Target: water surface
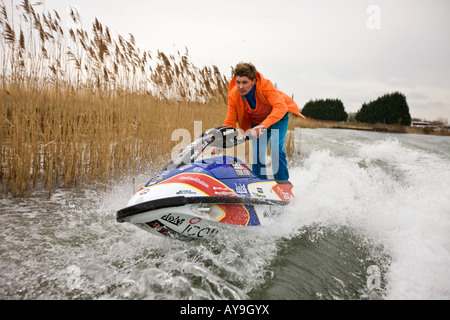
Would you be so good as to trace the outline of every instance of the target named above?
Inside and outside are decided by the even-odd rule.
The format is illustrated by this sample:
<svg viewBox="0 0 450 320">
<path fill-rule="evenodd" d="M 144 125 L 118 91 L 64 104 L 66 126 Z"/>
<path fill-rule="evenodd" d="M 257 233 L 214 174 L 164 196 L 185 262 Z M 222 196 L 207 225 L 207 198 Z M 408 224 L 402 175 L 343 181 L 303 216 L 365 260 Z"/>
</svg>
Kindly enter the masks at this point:
<svg viewBox="0 0 450 320">
<path fill-rule="evenodd" d="M 450 299 L 450 137 L 396 134 L 330 129 L 302 129 L 296 131 L 297 145 L 301 148 L 291 164 L 290 173 L 296 199 L 274 225 L 244 231 L 240 229 L 221 234 L 215 241 L 183 242 L 164 238 L 147 233 L 131 225 L 115 222 L 116 211 L 124 207 L 133 190 L 132 182 L 112 182 L 111 190 L 58 191 L 49 200 L 44 193 L 25 200 L 3 197 L 0 202 L 0 299 L 11 299 L 283 299 Z M 138 184 L 145 184 L 150 176 L 142 175 L 137 178 Z"/>
</svg>

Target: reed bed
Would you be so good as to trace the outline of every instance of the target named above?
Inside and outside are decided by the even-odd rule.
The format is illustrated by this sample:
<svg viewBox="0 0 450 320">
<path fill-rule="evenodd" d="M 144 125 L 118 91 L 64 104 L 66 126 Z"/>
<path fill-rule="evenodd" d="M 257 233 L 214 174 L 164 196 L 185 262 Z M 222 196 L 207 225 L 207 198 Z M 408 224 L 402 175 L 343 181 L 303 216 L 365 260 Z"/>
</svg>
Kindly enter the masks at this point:
<svg viewBox="0 0 450 320">
<path fill-rule="evenodd" d="M 211 112 L 211 105 L 188 102 L 169 104 L 165 101 L 137 94 L 103 97 L 77 94 L 73 95 L 63 94 L 54 90 L 34 92 L 11 90 L 0 90 L 1 109 L 0 125 L 2 129 L 0 143 L 1 182 L 3 192 L 11 192 L 15 195 L 25 196 L 36 187 L 42 187 L 43 182 L 49 194 L 56 188 L 82 187 L 99 182 L 104 186 L 125 176 L 134 175 L 156 165 L 160 166 L 167 161 L 176 141 L 171 141 L 171 133 L 181 127 L 193 133 L 192 123 L 200 118 L 205 128 L 217 126 L 218 114 L 226 112 L 226 107 L 218 104 L 216 112 Z"/>
<path fill-rule="evenodd" d="M 81 27 L 81 18 L 74 8 L 70 13 L 72 28 L 65 30 L 62 26 L 60 15 L 55 11 L 44 12 L 42 6 L 32 4 L 28 1 L 21 1 L 8 10 L 2 0 L 0 7 L 0 178 L 2 193 L 10 193 L 16 196 L 27 196 L 35 190 L 45 188 L 50 196 L 56 188 L 79 188 L 98 183 L 105 187 L 123 177 L 131 176 L 167 161 L 172 149 L 178 141 L 170 141 L 174 130 L 184 128 L 194 136 L 193 121 L 201 121 L 204 129 L 214 127 L 222 123 L 226 113 L 226 94 L 228 80 L 215 66 L 198 68 L 191 63 L 187 50 L 182 54 L 168 56 L 159 51 L 155 54 L 139 50 L 132 35 L 126 39 L 119 34 L 115 39 L 107 28 L 96 19 L 92 26 L 92 31 L 88 32 Z"/>
</svg>

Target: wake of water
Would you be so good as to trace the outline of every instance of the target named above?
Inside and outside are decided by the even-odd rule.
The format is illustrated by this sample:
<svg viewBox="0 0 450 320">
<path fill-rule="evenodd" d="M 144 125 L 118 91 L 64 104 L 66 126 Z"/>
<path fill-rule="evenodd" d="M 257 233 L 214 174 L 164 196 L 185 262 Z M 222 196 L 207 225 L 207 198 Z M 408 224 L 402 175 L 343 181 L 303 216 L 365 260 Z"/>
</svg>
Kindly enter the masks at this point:
<svg viewBox="0 0 450 320">
<path fill-rule="evenodd" d="M 297 132 L 302 148 L 298 163 L 291 170 L 291 180 L 294 185 L 295 200 L 275 224 L 245 231 L 239 228 L 222 234 L 214 241 L 183 242 L 152 235 L 130 225 L 115 222 L 115 212 L 125 206 L 132 193 L 132 183 L 117 183 L 105 192 L 96 191 L 55 193 L 50 200 L 39 196 L 26 200 L 7 198 L 1 200 L 0 222 L 3 227 L 0 248 L 0 298 L 7 299 L 329 299 L 450 299 L 450 165 L 449 161 L 450 147 L 448 140 L 410 135 L 390 135 L 361 132 L 317 129 Z M 373 281 L 372 267 L 376 267 L 378 283 Z M 149 177 L 143 176 L 136 179 L 144 184 Z"/>
<path fill-rule="evenodd" d="M 296 187 L 297 200 L 301 202 L 301 214 L 296 215 L 298 221 L 292 225 L 329 225 L 336 224 L 348 227 L 383 247 L 390 260 L 386 275 L 385 299 L 448 299 L 450 295 L 450 196 L 450 140 L 446 137 L 427 137 L 411 135 L 393 135 L 389 137 L 379 134 L 360 133 L 345 131 L 338 135 L 333 130 L 322 130 L 315 132 L 303 130 L 302 139 L 310 141 L 319 136 L 319 145 L 305 150 L 308 154 L 303 165 L 293 170 L 293 182 Z M 326 148 L 319 147 L 325 140 Z M 334 143 L 334 147 L 330 148 L 329 142 Z"/>
</svg>

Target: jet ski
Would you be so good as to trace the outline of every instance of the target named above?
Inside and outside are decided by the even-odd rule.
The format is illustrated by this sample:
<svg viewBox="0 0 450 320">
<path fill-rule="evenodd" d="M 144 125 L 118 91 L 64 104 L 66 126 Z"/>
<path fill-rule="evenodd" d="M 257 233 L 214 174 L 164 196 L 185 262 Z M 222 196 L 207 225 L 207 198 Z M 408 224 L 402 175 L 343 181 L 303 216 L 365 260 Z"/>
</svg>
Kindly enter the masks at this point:
<svg viewBox="0 0 450 320">
<path fill-rule="evenodd" d="M 263 180 L 258 178 L 250 169 L 248 165 L 236 157 L 227 155 L 215 156 L 198 160 L 207 147 L 216 147 L 220 149 L 231 148 L 254 138 L 251 134 L 244 136 L 239 136 L 239 132 L 235 129 L 230 127 L 220 127 L 206 130 L 201 136 L 186 147 L 166 165 L 164 169 L 153 177 L 139 190 L 129 200 L 126 207 L 118 211 L 116 216 L 117 222 L 127 222 L 149 232 L 183 240 L 215 237 L 224 228 L 232 226 L 251 227 L 263 225 L 272 221 L 293 198 L 292 185 L 289 181 Z"/>
</svg>

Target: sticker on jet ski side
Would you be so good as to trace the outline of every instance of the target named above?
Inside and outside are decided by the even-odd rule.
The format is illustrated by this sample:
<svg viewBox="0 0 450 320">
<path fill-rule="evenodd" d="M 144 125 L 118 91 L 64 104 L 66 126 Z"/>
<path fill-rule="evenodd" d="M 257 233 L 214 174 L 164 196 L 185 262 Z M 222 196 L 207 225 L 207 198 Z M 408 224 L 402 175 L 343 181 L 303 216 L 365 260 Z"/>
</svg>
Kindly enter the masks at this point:
<svg viewBox="0 0 450 320">
<path fill-rule="evenodd" d="M 235 183 L 234 183 L 236 192 L 240 194 L 248 194 L 247 188 L 246 188 L 244 184 L 240 183 L 239 184 Z"/>
<path fill-rule="evenodd" d="M 227 196 L 234 197 L 238 196 L 232 189 L 228 187 L 224 184 L 217 180 L 205 174 L 197 173 L 182 173 L 161 181 L 158 185 L 170 183 L 181 183 L 188 184 L 193 187 L 201 191 L 205 194 L 209 196 L 216 196 L 215 191 L 220 189 L 224 192 L 225 191 L 227 192 L 221 196 Z"/>
<path fill-rule="evenodd" d="M 278 200 L 289 202 L 294 196 L 292 192 L 293 185 L 287 184 L 278 183 L 275 181 L 270 181 L 268 182 L 264 182 L 249 184 L 247 187 L 252 197 L 263 199 Z"/>
<path fill-rule="evenodd" d="M 189 225 L 179 234 L 183 235 L 187 235 L 191 237 L 202 238 L 206 237 L 207 236 L 211 236 L 217 234 L 219 231 L 217 229 L 210 227 L 203 227 L 196 225 Z"/>
<path fill-rule="evenodd" d="M 280 199 L 284 201 L 288 201 L 295 197 L 294 196 L 292 192 L 293 186 L 290 184 L 277 184 L 271 188 L 277 194 Z"/>
<path fill-rule="evenodd" d="M 158 220 L 155 220 L 144 223 L 153 230 L 161 234 L 169 235 L 176 238 L 180 237 L 199 238 L 204 238 L 215 235 L 220 232 L 217 228 L 199 223 L 203 219 L 199 218 L 191 218 L 188 223 L 183 217 L 183 221 L 180 225 L 174 224 L 175 226 L 170 227 L 162 223 Z M 168 215 L 159 218 L 166 221 Z M 180 217 L 177 218 L 180 219 Z"/>
<path fill-rule="evenodd" d="M 164 215 L 161 218 L 161 219 L 174 225 L 179 226 L 185 221 L 185 219 L 178 216 L 173 216 L 173 215 L 169 213 L 170 214 Z"/>
<path fill-rule="evenodd" d="M 235 172 L 238 177 L 252 177 L 253 175 L 251 172 L 245 165 L 238 162 L 235 162 L 231 164 Z"/>
<path fill-rule="evenodd" d="M 166 228 L 166 226 L 165 225 L 160 223 L 159 221 L 155 220 L 154 221 L 146 222 L 145 225 L 149 226 L 149 227 L 154 229 L 156 231 L 163 234 L 168 233 L 175 232 L 170 229 L 171 228 Z"/>
</svg>

